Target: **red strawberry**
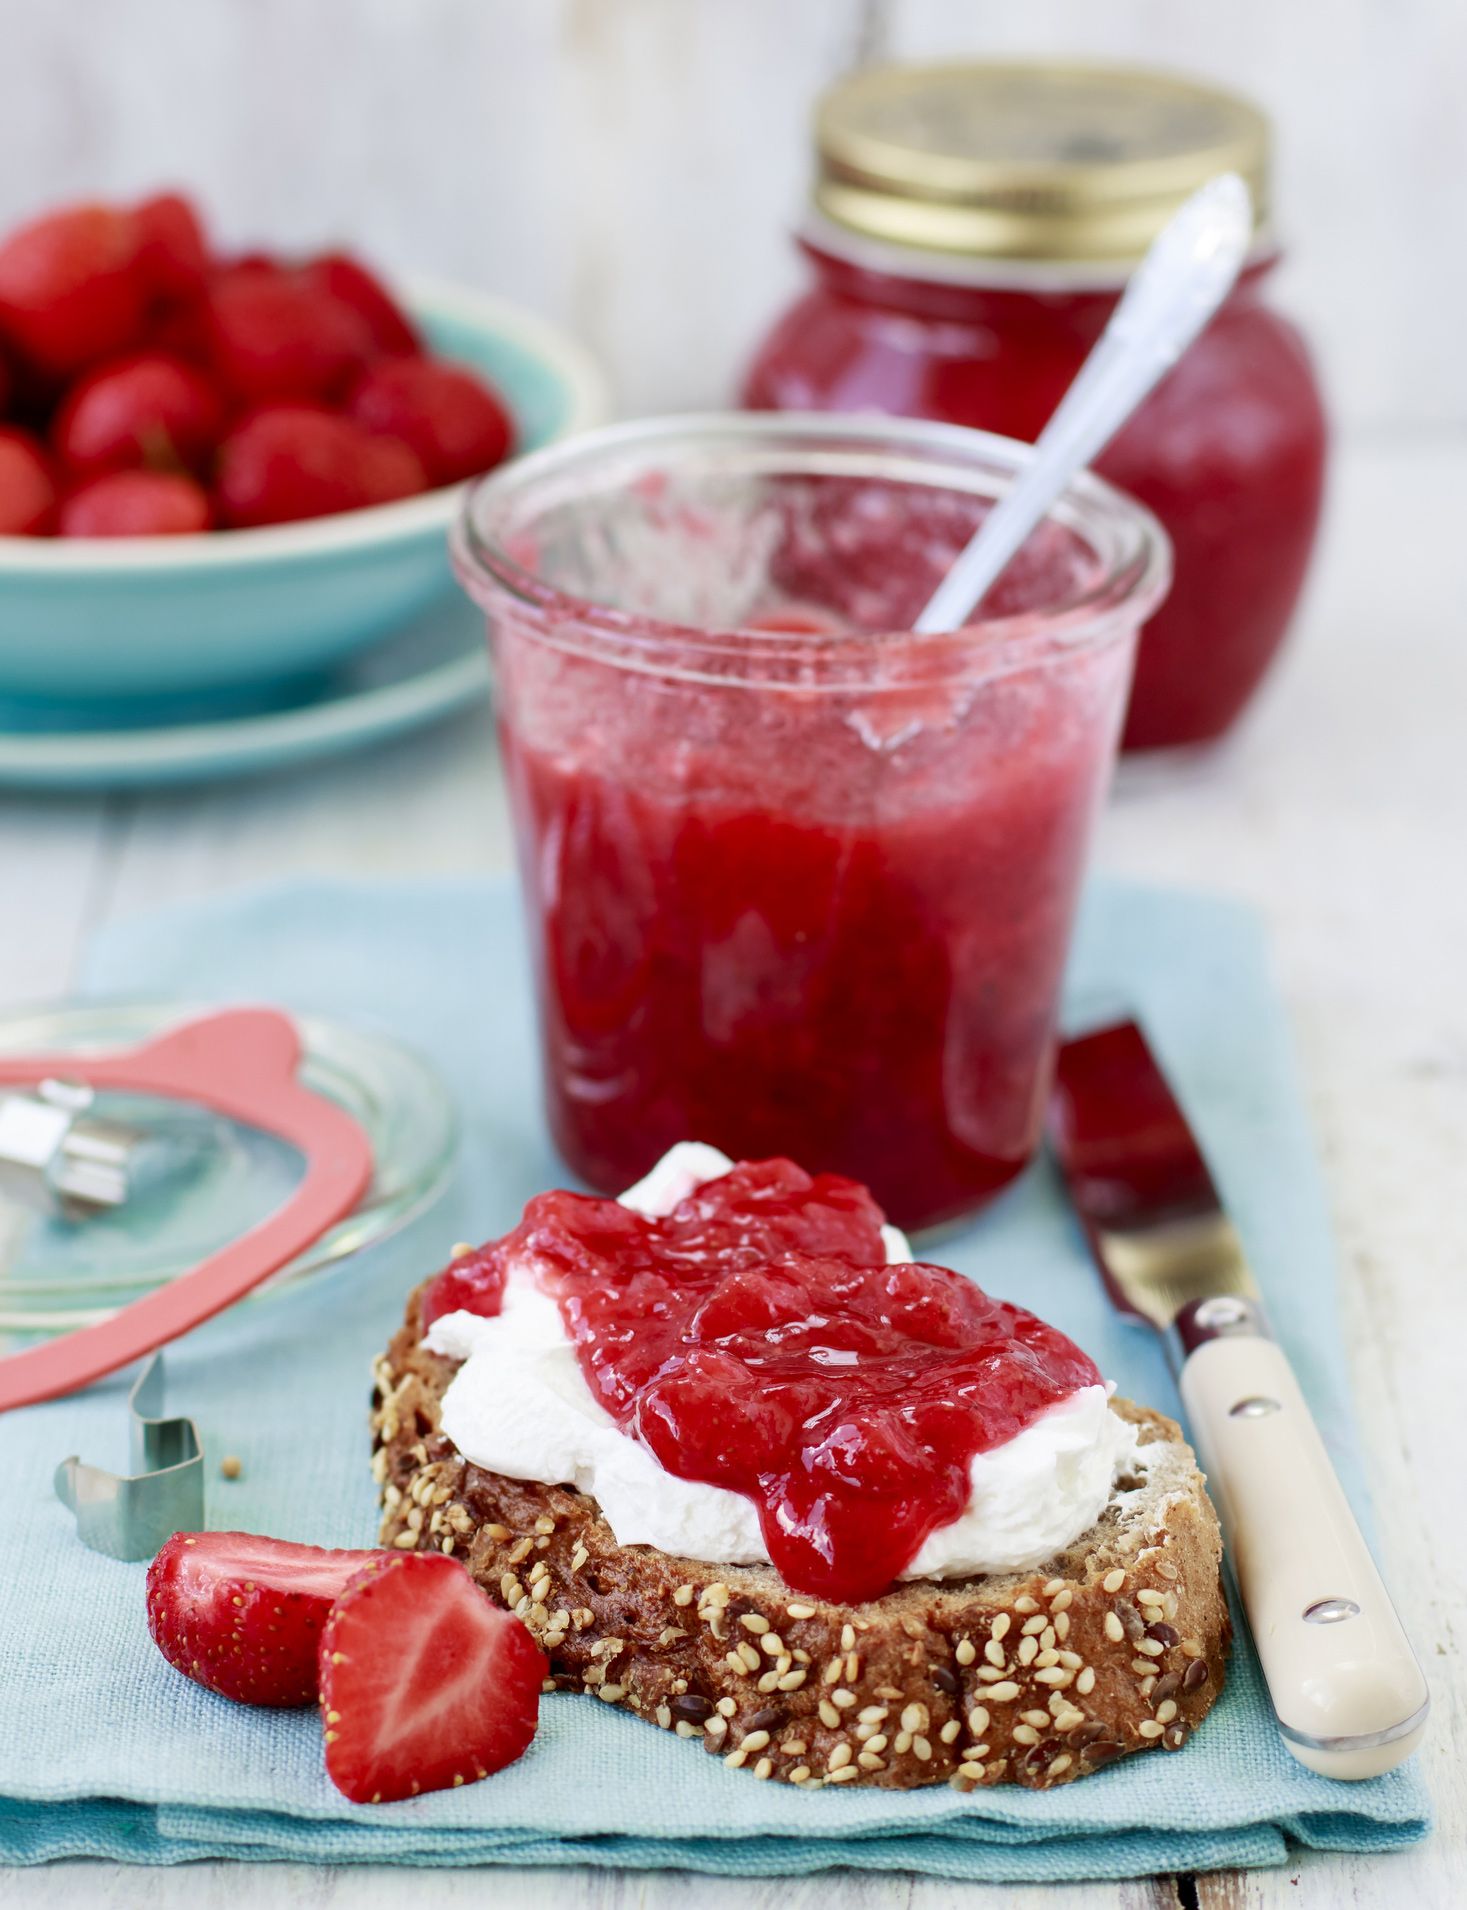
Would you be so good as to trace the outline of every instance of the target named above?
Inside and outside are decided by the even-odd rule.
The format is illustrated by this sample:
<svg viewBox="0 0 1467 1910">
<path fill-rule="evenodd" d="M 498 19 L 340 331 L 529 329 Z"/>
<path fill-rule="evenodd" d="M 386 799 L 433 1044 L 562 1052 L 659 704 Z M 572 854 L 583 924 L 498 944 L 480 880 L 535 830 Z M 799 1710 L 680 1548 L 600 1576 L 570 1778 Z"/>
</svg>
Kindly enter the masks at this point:
<svg viewBox="0 0 1467 1910">
<path fill-rule="evenodd" d="M 132 215 L 97 203 L 59 211 L 19 227 L 0 246 L 0 331 L 36 368 L 52 376 L 65 377 L 104 357 L 128 350 L 140 339 L 145 313 L 146 289 L 139 265 L 139 232 Z"/>
<path fill-rule="evenodd" d="M 43 446 L 28 433 L 14 428 L 0 428 L 0 535 L 44 535 L 53 528 L 57 493 Z"/>
<path fill-rule="evenodd" d="M 202 468 L 214 449 L 224 426 L 224 402 L 199 369 L 163 353 L 149 353 L 103 366 L 82 378 L 65 400 L 53 426 L 53 442 L 70 468 L 82 476 L 141 466 Z"/>
<path fill-rule="evenodd" d="M 213 515 L 208 496 L 194 479 L 178 473 L 144 470 L 111 472 L 95 479 L 70 494 L 61 505 L 58 529 L 63 537 L 119 537 L 193 534 L 209 530 Z"/>
<path fill-rule="evenodd" d="M 134 215 L 139 233 L 139 263 L 152 294 L 169 300 L 192 299 L 203 290 L 209 263 L 207 245 L 199 215 L 189 199 L 179 193 L 159 194 L 137 205 Z"/>
<path fill-rule="evenodd" d="M 422 350 L 422 342 L 412 322 L 384 286 L 365 266 L 347 254 L 329 254 L 316 259 L 306 269 L 306 278 L 358 313 L 369 327 L 377 353 L 388 357 L 415 356 Z"/>
<path fill-rule="evenodd" d="M 0 355 L 0 417 L 4 416 L 11 399 L 13 382 L 11 373 L 3 355 Z"/>
<path fill-rule="evenodd" d="M 235 527 L 261 526 L 337 513 L 409 496 L 426 488 L 421 466 L 405 445 L 373 436 L 348 419 L 304 406 L 261 409 L 226 438 L 219 453 L 217 490 L 223 520 Z"/>
<path fill-rule="evenodd" d="M 373 335 L 364 317 L 301 273 L 251 263 L 230 269 L 216 280 L 209 293 L 209 318 L 214 363 L 226 385 L 248 404 L 339 399 L 374 353 Z"/>
<path fill-rule="evenodd" d="M 499 397 L 474 373 L 457 365 L 423 359 L 394 359 L 371 366 L 357 386 L 348 405 L 349 413 L 367 428 L 400 439 L 415 452 L 432 487 L 447 485 L 483 472 L 502 460 L 513 445 L 513 425 Z"/>
<path fill-rule="evenodd" d="M 336 1595 L 380 1554 L 364 1551 L 326 1550 L 246 1533 L 178 1533 L 161 1548 L 147 1574 L 147 1622 L 153 1640 L 170 1664 L 197 1683 L 237 1702 L 281 1707 L 307 1705 L 317 1697 L 319 1638 Z"/>
<path fill-rule="evenodd" d="M 337 1599 L 320 1640 L 320 1686 L 327 1774 L 348 1799 L 361 1803 L 389 1801 L 477 1780 L 519 1758 L 534 1737 L 547 1661 L 522 1623 L 490 1602 L 458 1561 L 440 1553 L 384 1554 Z"/>
</svg>

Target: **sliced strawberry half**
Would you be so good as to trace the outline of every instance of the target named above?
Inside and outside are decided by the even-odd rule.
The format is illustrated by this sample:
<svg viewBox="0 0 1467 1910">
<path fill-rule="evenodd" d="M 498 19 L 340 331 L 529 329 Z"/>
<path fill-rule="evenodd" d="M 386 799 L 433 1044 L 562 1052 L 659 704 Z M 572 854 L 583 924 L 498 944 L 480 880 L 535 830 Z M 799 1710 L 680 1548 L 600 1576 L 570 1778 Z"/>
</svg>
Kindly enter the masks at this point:
<svg viewBox="0 0 1467 1910">
<path fill-rule="evenodd" d="M 156 1555 L 147 1575 L 147 1616 L 150 1633 L 166 1660 L 187 1677 L 235 1702 L 277 1707 L 304 1706 L 317 1699 L 318 1643 L 334 1599 L 352 1579 L 381 1555 L 370 1551 L 322 1549 L 239 1532 L 176 1533 Z"/>
<path fill-rule="evenodd" d="M 337 1600 L 320 1640 L 320 1686 L 327 1774 L 348 1799 L 362 1804 L 389 1801 L 475 1781 L 519 1758 L 534 1737 L 547 1661 L 524 1624 L 492 1604 L 458 1561 L 439 1553 L 382 1553 Z"/>
</svg>

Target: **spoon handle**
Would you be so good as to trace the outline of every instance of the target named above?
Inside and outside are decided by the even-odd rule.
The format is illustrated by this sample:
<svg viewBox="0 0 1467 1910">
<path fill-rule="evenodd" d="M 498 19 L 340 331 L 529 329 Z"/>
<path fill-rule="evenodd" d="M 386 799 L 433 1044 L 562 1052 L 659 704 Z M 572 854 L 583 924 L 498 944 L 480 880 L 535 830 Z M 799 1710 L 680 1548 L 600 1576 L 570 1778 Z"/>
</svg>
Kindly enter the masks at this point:
<svg viewBox="0 0 1467 1910">
<path fill-rule="evenodd" d="M 1220 174 L 1191 196 L 1161 231 L 1130 279 L 1105 329 L 1036 442 L 1034 456 L 1023 473 L 994 506 L 915 622 L 916 632 L 933 633 L 962 627 L 1074 474 L 1098 454 L 1209 321 L 1233 285 L 1252 240 L 1252 207 L 1247 187 L 1237 174 Z"/>
</svg>

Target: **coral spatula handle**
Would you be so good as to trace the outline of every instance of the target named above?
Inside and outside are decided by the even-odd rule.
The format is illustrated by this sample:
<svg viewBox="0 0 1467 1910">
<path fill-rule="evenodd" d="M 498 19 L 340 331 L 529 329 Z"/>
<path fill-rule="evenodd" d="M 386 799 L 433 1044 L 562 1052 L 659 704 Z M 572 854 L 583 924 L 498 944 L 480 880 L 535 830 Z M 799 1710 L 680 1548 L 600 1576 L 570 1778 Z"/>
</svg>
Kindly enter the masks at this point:
<svg viewBox="0 0 1467 1910">
<path fill-rule="evenodd" d="M 0 1057 L 0 1085 L 31 1086 L 56 1076 L 81 1080 L 94 1089 L 148 1093 L 193 1103 L 272 1134 L 296 1147 L 305 1157 L 305 1174 L 288 1201 L 254 1228 L 189 1271 L 97 1323 L 0 1359 L 0 1412 L 75 1391 L 170 1341 L 226 1308 L 279 1269 L 355 1207 L 370 1182 L 373 1164 L 369 1139 L 350 1114 L 297 1080 L 302 1042 L 292 1021 L 276 1009 L 242 1007 L 197 1018 L 131 1050 L 95 1055 L 76 1053 Z"/>
</svg>

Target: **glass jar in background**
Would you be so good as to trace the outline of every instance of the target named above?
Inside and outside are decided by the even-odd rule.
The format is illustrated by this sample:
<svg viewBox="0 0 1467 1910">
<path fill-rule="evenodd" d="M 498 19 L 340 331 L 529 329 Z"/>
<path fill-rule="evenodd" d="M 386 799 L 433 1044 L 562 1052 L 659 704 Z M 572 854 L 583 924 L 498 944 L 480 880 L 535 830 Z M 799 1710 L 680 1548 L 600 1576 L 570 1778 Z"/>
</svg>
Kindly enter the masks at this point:
<svg viewBox="0 0 1467 1910">
<path fill-rule="evenodd" d="M 802 243 L 815 283 L 777 322 L 754 356 L 741 399 L 753 409 L 890 413 L 962 423 L 1033 441 L 1111 314 L 1124 277 L 1168 216 L 1204 179 L 1231 168 L 1249 180 L 1260 222 L 1254 260 L 1211 325 L 1097 461 L 1098 471 L 1154 510 L 1172 538 L 1176 571 L 1168 600 L 1143 633 L 1122 746 L 1134 750 L 1208 742 L 1225 732 L 1249 701 L 1280 646 L 1305 577 L 1322 499 L 1327 427 L 1308 353 L 1295 328 L 1266 303 L 1266 282 L 1279 256 L 1268 234 L 1268 122 L 1244 100 L 1171 77 L 1102 67 L 983 63 L 869 69 L 833 87 L 816 111 L 818 175 Z"/>
<path fill-rule="evenodd" d="M 1040 1137 L 1059 987 L 1094 814 L 1110 772 L 1138 628 L 1166 589 L 1167 541 L 1149 514 L 1092 477 L 1078 480 L 993 591 L 981 622 L 958 634 L 914 636 L 910 622 L 1028 450 L 995 437 L 914 421 L 735 416 L 651 421 L 592 433 L 503 468 L 471 493 L 454 544 L 459 577 L 488 615 L 500 724 L 538 985 L 549 1120 L 566 1162 L 598 1189 L 622 1190 L 679 1139 L 706 1140 L 743 1159 L 780 1155 L 867 1181 L 898 1224 L 923 1227 L 973 1210 L 1022 1169 Z"/>
</svg>

